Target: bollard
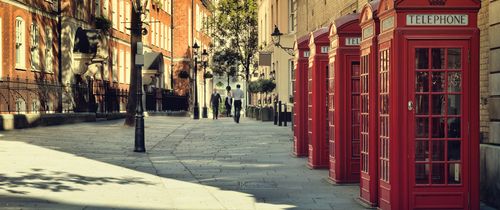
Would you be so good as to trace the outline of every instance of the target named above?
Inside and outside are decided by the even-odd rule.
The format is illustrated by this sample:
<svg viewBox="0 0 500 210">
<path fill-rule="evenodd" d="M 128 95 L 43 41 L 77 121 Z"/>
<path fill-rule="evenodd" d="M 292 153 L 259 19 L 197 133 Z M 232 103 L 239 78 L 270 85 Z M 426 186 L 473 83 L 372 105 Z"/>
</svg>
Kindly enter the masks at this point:
<svg viewBox="0 0 500 210">
<path fill-rule="evenodd" d="M 274 125 L 277 125 L 278 121 L 278 120 L 277 116 L 278 118 L 277 109 L 277 102 L 274 102 L 274 107 L 273 111 L 274 119 Z"/>
<path fill-rule="evenodd" d="M 288 115 L 287 110 L 287 106 L 288 105 L 284 104 L 284 124 L 285 128 L 287 125 L 287 121 L 288 117 L 287 118 Z"/>
<path fill-rule="evenodd" d="M 282 103 L 280 100 L 278 103 L 278 111 L 279 109 L 278 116 L 278 126 L 282 126 L 283 117 L 281 116 L 283 115 L 282 112 Z"/>
</svg>

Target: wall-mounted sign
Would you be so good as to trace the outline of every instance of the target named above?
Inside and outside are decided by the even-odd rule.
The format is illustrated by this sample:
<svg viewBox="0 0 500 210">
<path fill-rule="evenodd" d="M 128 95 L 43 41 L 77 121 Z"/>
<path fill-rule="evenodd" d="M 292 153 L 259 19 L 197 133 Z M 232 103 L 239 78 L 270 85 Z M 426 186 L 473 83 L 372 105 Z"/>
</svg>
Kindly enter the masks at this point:
<svg viewBox="0 0 500 210">
<path fill-rule="evenodd" d="M 394 16 L 392 16 L 383 20 L 382 19 L 381 30 L 383 32 L 390 29 L 394 28 Z"/>
<path fill-rule="evenodd" d="M 373 36 L 374 31 L 373 30 L 373 26 L 371 26 L 364 28 L 362 31 L 362 39 L 364 40 L 372 36 Z"/>
<path fill-rule="evenodd" d="M 304 51 L 303 53 L 304 55 L 302 56 L 306 58 L 310 57 L 310 51 Z"/>
<path fill-rule="evenodd" d="M 324 53 L 328 53 L 329 49 L 329 46 L 321 46 L 321 53 L 326 54 Z"/>
<path fill-rule="evenodd" d="M 442 26 L 464 26 L 468 25 L 468 15 L 464 14 L 408 14 L 406 17 L 406 24 L 415 26 L 419 25 Z"/>
<path fill-rule="evenodd" d="M 361 38 L 359 37 L 347 37 L 345 40 L 345 45 L 348 46 L 359 46 L 361 41 Z"/>
</svg>

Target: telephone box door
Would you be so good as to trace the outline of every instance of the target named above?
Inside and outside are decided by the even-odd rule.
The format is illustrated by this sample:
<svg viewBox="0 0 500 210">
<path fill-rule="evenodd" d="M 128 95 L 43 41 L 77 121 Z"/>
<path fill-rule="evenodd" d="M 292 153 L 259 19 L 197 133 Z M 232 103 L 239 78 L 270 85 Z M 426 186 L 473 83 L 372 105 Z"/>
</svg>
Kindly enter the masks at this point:
<svg viewBox="0 0 500 210">
<path fill-rule="evenodd" d="M 468 109 L 471 97 L 468 91 L 469 87 L 469 41 L 440 41 L 410 41 L 409 45 L 408 74 L 409 85 L 408 118 L 409 133 L 407 144 L 409 155 L 407 167 L 409 168 L 409 209 L 443 208 L 462 209 L 468 209 L 468 194 L 470 190 L 469 175 L 470 168 L 469 151 L 471 140 L 467 128 L 470 118 Z"/>
</svg>

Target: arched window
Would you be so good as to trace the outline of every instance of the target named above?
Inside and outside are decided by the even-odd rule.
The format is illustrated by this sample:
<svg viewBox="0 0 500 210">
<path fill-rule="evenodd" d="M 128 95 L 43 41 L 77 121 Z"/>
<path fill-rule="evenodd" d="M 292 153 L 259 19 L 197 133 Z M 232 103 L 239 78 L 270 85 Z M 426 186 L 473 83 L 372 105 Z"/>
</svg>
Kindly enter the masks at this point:
<svg viewBox="0 0 500 210">
<path fill-rule="evenodd" d="M 45 42 L 46 40 L 45 47 L 45 71 L 48 72 L 53 72 L 53 40 L 52 31 L 50 27 L 51 26 L 46 26 L 45 31 L 46 35 L 45 36 Z"/>
<path fill-rule="evenodd" d="M 39 30 L 38 26 L 36 22 L 33 22 L 31 25 L 31 49 L 30 47 L 31 55 L 31 66 L 32 70 L 40 70 L 40 62 L 39 39 Z"/>
<path fill-rule="evenodd" d="M 21 17 L 17 17 L 15 23 L 15 31 L 16 29 L 15 36 L 16 34 L 15 41 L 15 67 L 19 69 L 25 69 L 25 50 L 26 46 L 25 41 L 25 25 L 24 21 Z"/>
</svg>

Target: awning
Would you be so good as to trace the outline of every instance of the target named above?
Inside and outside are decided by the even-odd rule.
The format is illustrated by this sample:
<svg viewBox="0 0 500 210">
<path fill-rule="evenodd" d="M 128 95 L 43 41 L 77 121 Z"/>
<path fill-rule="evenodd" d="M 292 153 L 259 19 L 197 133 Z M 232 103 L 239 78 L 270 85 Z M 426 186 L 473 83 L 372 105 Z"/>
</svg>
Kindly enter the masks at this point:
<svg viewBox="0 0 500 210">
<path fill-rule="evenodd" d="M 97 51 L 97 47 L 99 42 L 100 36 L 99 31 L 94 29 L 90 29 L 88 30 L 80 28 L 78 28 L 75 34 L 75 40 L 74 45 L 73 52 L 76 52 L 90 54 L 95 54 Z"/>
<path fill-rule="evenodd" d="M 160 73 L 163 73 L 163 57 L 162 53 L 156 52 L 146 52 L 144 56 L 144 64 L 143 69 L 148 70 L 157 70 L 159 74 Z"/>
</svg>

